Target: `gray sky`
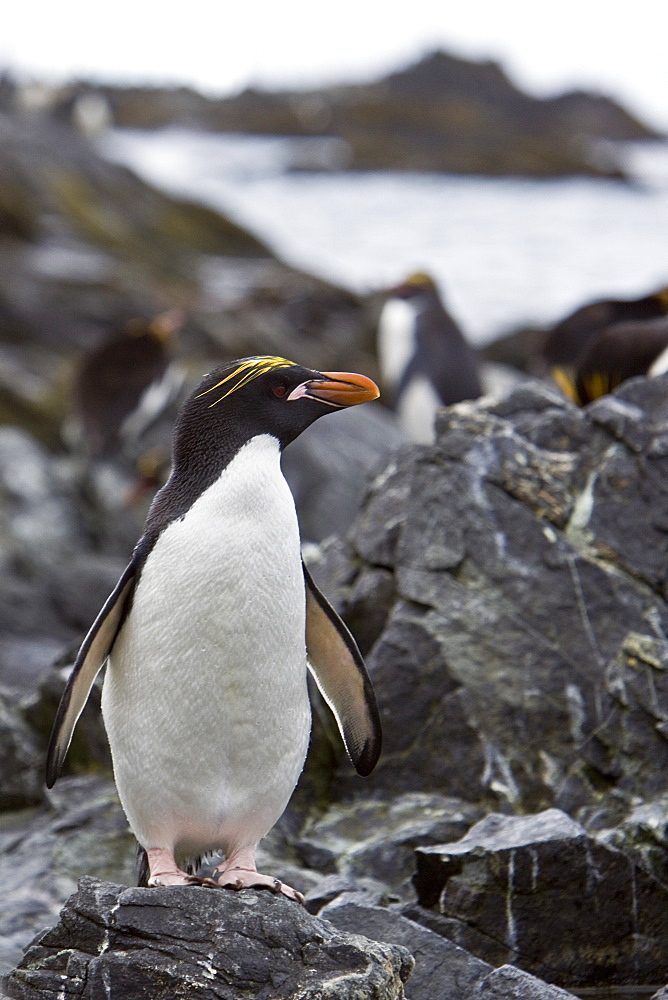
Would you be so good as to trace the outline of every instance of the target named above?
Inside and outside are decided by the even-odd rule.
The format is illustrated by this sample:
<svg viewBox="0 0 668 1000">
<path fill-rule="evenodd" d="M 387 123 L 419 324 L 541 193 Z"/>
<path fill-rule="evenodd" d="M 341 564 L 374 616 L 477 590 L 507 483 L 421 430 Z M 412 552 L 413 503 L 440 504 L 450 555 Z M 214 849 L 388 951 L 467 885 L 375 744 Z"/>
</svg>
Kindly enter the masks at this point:
<svg viewBox="0 0 668 1000">
<path fill-rule="evenodd" d="M 9 2 L 3 11 L 0 41 L 0 64 L 25 74 L 60 79 L 75 75 L 130 82 L 187 83 L 213 93 L 229 93 L 249 84 L 280 85 L 368 79 L 408 63 L 436 46 L 470 58 L 491 58 L 502 63 L 517 85 L 541 96 L 580 86 L 610 94 L 655 125 L 668 129 L 668 74 L 665 51 L 668 34 L 668 5 L 665 0 L 636 0 L 622 4 L 609 0 L 560 0 L 549 4 L 538 0 L 414 0 L 394 4 L 389 0 L 337 0 L 329 6 L 309 0 L 235 1 L 190 0 L 179 5 L 151 0 L 120 0 L 102 5 L 85 0 L 39 0 L 35 3 Z"/>
</svg>

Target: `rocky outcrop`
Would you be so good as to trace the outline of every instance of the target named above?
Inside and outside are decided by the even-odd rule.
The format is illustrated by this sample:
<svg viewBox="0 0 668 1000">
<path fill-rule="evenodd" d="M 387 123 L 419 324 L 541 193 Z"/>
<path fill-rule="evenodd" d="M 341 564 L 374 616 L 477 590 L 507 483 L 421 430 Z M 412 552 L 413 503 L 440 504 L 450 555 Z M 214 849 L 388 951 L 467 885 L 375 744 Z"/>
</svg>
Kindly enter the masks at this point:
<svg viewBox="0 0 668 1000">
<path fill-rule="evenodd" d="M 0 175 L 14 155 L 14 179 L 34 210 L 31 226 L 7 226 L 0 251 L 7 266 L 0 276 L 0 709 L 0 970 L 21 966 L 10 987 L 21 995 L 83 995 L 107 986 L 128 997 L 127 969 L 151 991 L 188 992 L 187 977 L 205 997 L 255 990 L 257 996 L 402 996 L 409 948 L 417 963 L 405 991 L 411 999 L 563 996 L 558 987 L 598 989 L 612 984 L 648 994 L 664 984 L 668 825 L 668 688 L 667 379 L 637 380 L 580 411 L 547 385 L 530 379 L 509 393 L 442 411 L 433 447 L 404 445 L 381 408 L 368 408 L 366 421 L 322 422 L 289 468 L 308 540 L 334 530 L 338 536 L 306 549 L 313 574 L 346 617 L 368 659 L 384 721 L 384 752 L 374 776 L 361 780 L 341 765 L 342 748 L 330 713 L 314 691 L 314 732 L 307 766 L 288 810 L 260 847 L 259 866 L 305 893 L 307 909 L 257 893 L 132 890 L 134 845 L 113 786 L 96 690 L 79 724 L 63 778 L 47 793 L 42 778 L 46 738 L 78 642 L 121 571 L 141 528 L 143 509 L 124 502 L 132 466 L 121 455 L 91 470 L 60 428 L 67 392 L 54 374 L 110 324 L 119 303 L 177 305 L 181 279 L 164 283 L 148 260 L 132 263 L 69 215 L 62 200 L 40 188 L 39 160 L 20 153 L 24 123 L 17 123 L 0 155 Z M 313 351 L 323 368 L 365 367 L 365 319 L 358 301 L 266 259 L 236 259 L 180 245 L 171 267 L 189 287 L 191 310 L 180 351 L 186 366 L 248 347 L 291 355 L 294 346 Z M 226 312 L 208 298 L 204 263 L 244 286 Z M 223 917 L 234 935 L 233 967 L 201 948 Z M 53 161 L 67 173 L 87 172 L 89 152 L 61 141 Z M 89 184 L 140 192 L 97 164 Z M 99 221 L 133 223 L 131 200 L 122 199 Z M 169 440 L 170 413 L 150 431 L 157 445 Z M 96 269 L 100 254 L 113 265 L 113 281 Z M 27 148 L 39 153 L 47 139 L 33 135 Z"/>
<path fill-rule="evenodd" d="M 404 451 L 373 482 L 348 546 L 336 545 L 312 569 L 323 585 L 339 594 L 341 608 L 361 634 L 377 689 L 386 732 L 383 758 L 369 781 L 375 794 L 392 795 L 395 788 L 444 793 L 506 809 L 531 811 L 557 805 L 605 826 L 632 805 L 634 796 L 655 797 L 666 791 L 666 643 L 665 425 L 668 405 L 665 379 L 631 383 L 582 412 L 541 383 L 528 384 L 503 399 L 443 410 L 434 448 Z"/>
<path fill-rule="evenodd" d="M 441 931 L 458 944 L 495 965 L 510 962 L 545 979 L 578 989 L 604 983 L 617 984 L 660 983 L 668 979 L 668 933 L 664 917 L 668 903 L 668 889 L 623 853 L 598 842 L 566 815 L 554 809 L 532 816 L 513 817 L 491 813 L 454 843 L 418 848 L 415 882 L 420 903 L 442 913 Z M 420 919 L 419 907 L 409 909 L 412 917 Z"/>
<path fill-rule="evenodd" d="M 129 889 L 86 878 L 64 908 L 58 925 L 40 936 L 29 949 L 20 968 L 8 979 L 8 996 L 21 1000 L 50 994 L 75 995 L 93 1000 L 103 995 L 111 1000 L 137 1000 L 148 995 L 157 1000 L 195 994 L 207 1000 L 255 997 L 276 1000 L 292 998 L 346 1000 L 368 997 L 377 1000 L 393 1000 L 404 996 L 403 985 L 414 963 L 408 952 L 398 945 L 381 944 L 338 930 L 284 898 L 246 890 L 238 893 L 191 887 L 152 889 Z"/>
<path fill-rule="evenodd" d="M 607 96 L 577 92 L 546 99 L 533 98 L 517 88 L 498 63 L 470 61 L 436 50 L 409 66 L 375 82 L 279 92 L 251 89 L 225 99 L 206 98 L 193 91 L 143 88 L 99 88 L 109 103 L 114 121 L 121 126 L 152 128 L 175 124 L 218 131 L 327 138 L 328 142 L 294 148 L 294 169 L 377 169 L 442 171 L 469 174 L 545 176 L 584 175 L 619 177 L 624 173 L 616 154 L 600 141 L 660 138 L 657 133 Z"/>
</svg>

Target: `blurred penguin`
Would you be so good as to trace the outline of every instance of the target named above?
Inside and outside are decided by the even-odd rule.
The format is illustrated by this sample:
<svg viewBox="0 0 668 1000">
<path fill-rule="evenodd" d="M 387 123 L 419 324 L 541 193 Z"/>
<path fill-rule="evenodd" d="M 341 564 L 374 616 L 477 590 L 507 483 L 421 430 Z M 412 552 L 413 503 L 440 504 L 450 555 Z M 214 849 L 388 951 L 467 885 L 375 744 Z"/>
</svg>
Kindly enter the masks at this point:
<svg viewBox="0 0 668 1000">
<path fill-rule="evenodd" d="M 73 475 L 78 485 L 81 515 L 90 536 L 100 547 L 110 551 L 122 551 L 133 544 L 151 498 L 169 469 L 171 425 L 186 373 L 174 360 L 176 336 L 184 321 L 181 310 L 171 310 L 149 318 L 135 318 L 119 326 L 109 335 L 82 356 L 73 386 L 73 413 L 63 426 L 63 436 L 72 448 Z"/>
<path fill-rule="evenodd" d="M 575 363 L 572 373 L 565 369 L 555 369 L 554 374 L 555 379 L 568 396 L 580 405 L 584 405 L 612 391 L 628 379 L 639 376 L 654 377 L 668 373 L 668 316 L 643 322 L 617 323 L 603 330 L 591 340 Z"/>
<path fill-rule="evenodd" d="M 402 283 L 386 292 L 387 298 L 380 315 L 378 331 L 378 355 L 382 380 L 403 428 L 413 440 L 423 443 L 433 442 L 435 414 L 440 407 L 480 396 L 482 392 L 477 355 L 444 307 L 433 279 L 424 272 L 413 273 Z"/>
<path fill-rule="evenodd" d="M 123 449 L 125 444 L 137 441 L 175 398 L 183 382 L 183 376 L 173 363 L 172 348 L 175 337 L 183 322 L 181 310 L 172 309 L 151 319 L 133 319 L 85 355 L 78 371 L 74 390 L 76 411 L 86 452 L 92 458 L 107 458 Z"/>
<path fill-rule="evenodd" d="M 614 324 L 654 319 L 668 314 L 668 287 L 664 287 L 646 296 L 632 300 L 614 299 L 594 301 L 578 308 L 555 325 L 548 335 L 542 349 L 543 356 L 550 366 L 565 369 L 573 366 L 589 344 L 601 332 Z"/>
</svg>

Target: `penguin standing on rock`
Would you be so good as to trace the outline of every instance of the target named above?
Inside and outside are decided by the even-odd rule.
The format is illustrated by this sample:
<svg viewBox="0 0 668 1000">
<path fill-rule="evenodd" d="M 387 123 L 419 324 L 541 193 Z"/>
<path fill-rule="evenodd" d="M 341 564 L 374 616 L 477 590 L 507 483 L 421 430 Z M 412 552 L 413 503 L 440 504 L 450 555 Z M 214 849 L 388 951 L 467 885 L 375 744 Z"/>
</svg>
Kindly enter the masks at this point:
<svg viewBox="0 0 668 1000">
<path fill-rule="evenodd" d="M 433 440 L 433 425 L 436 412 L 441 406 L 479 397 L 482 393 L 476 353 L 467 342 L 456 323 L 444 308 L 434 281 L 426 274 L 419 272 L 412 275 L 404 282 L 386 292 L 387 299 L 380 316 L 378 332 L 378 356 L 383 382 L 391 393 L 393 406 L 404 429 L 415 441 L 427 443 Z"/>
<path fill-rule="evenodd" d="M 108 662 L 101 701 L 120 799 L 132 829 L 146 854 L 149 886 L 200 884 L 238 888 L 258 885 L 300 900 L 300 893 L 255 869 L 255 847 L 283 813 L 303 766 L 310 733 L 307 667 L 334 713 L 348 753 L 359 774 L 370 774 L 381 751 L 380 721 L 371 685 L 354 639 L 313 582 L 301 559 L 299 532 L 293 499 L 280 468 L 280 450 L 322 415 L 378 397 L 373 381 L 358 374 L 317 372 L 277 357 L 246 358 L 214 369 L 186 400 L 175 423 L 172 474 L 151 505 L 143 534 L 124 573 L 83 642 L 58 710 L 47 757 L 47 785 L 51 788 L 61 769 L 73 730 L 99 669 Z M 176 862 L 219 850 L 226 856 L 209 880 L 188 875 Z"/>
</svg>

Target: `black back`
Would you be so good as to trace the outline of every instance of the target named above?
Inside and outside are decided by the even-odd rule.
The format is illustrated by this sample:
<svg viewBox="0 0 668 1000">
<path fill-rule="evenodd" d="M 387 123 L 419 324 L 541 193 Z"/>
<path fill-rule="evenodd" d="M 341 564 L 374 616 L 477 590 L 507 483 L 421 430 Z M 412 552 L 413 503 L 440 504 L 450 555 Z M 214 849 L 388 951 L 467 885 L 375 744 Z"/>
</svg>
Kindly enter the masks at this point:
<svg viewBox="0 0 668 1000">
<path fill-rule="evenodd" d="M 592 340 L 579 359 L 576 366 L 575 387 L 578 402 L 585 404 L 614 389 L 630 378 L 647 374 L 653 363 L 668 346 L 668 317 L 650 321 L 617 324 L 603 330 Z"/>
<path fill-rule="evenodd" d="M 573 365 L 592 340 L 605 328 L 617 323 L 651 319 L 663 316 L 668 312 L 668 298 L 665 289 L 656 293 L 633 300 L 612 299 L 595 301 L 578 308 L 554 326 L 547 338 L 543 347 L 543 355 L 550 365 L 559 366 Z"/>
<path fill-rule="evenodd" d="M 444 307 L 434 283 L 413 284 L 409 281 L 404 285 L 399 287 L 396 292 L 401 297 L 411 301 L 418 311 L 415 330 L 416 350 L 405 369 L 396 388 L 395 397 L 396 401 L 416 375 L 422 375 L 432 383 L 441 401 L 445 405 L 479 397 L 482 393 L 477 354 L 467 341 L 458 325 Z"/>
</svg>

